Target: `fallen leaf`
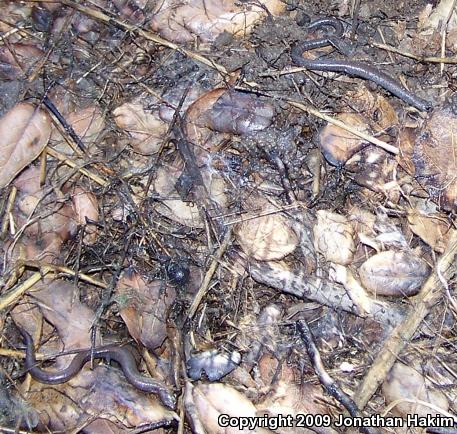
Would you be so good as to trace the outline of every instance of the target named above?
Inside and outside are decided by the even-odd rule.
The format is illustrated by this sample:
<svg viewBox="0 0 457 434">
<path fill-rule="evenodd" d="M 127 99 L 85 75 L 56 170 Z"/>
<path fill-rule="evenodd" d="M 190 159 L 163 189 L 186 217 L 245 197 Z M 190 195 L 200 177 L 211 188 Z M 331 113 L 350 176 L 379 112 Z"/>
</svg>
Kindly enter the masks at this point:
<svg viewBox="0 0 457 434">
<path fill-rule="evenodd" d="M 407 217 L 410 229 L 434 250 L 440 253 L 444 252 L 450 232 L 450 224 L 438 214 L 426 214 L 411 208 L 408 212 Z"/>
<path fill-rule="evenodd" d="M 114 119 L 118 127 L 128 133 L 131 138 L 130 144 L 136 152 L 145 155 L 150 155 L 158 152 L 167 132 L 168 126 L 165 122 L 161 120 L 158 114 L 147 112 L 140 103 L 124 103 L 113 111 Z"/>
<path fill-rule="evenodd" d="M 85 226 L 85 231 L 84 242 L 88 244 L 93 244 L 97 238 L 97 226 L 93 224 L 87 224 L 88 221 L 97 222 L 99 218 L 99 211 L 97 198 L 93 193 L 86 191 L 79 187 L 76 187 L 72 194 L 72 200 L 73 210 L 75 214 L 76 224 Z"/>
<path fill-rule="evenodd" d="M 125 272 L 119 280 L 116 291 L 117 299 L 120 305 L 120 315 L 126 324 L 130 334 L 137 342 L 140 342 L 149 349 L 155 349 L 161 345 L 167 336 L 167 322 L 168 310 L 175 300 L 176 294 L 175 289 L 171 286 L 165 286 L 165 281 L 157 280 L 150 282 L 146 282 L 139 274 L 131 272 Z"/>
<path fill-rule="evenodd" d="M 416 294 L 428 276 L 430 271 L 428 264 L 420 258 L 416 256 L 411 252 L 406 252 L 384 251 L 373 256 L 366 261 L 359 269 L 359 277 L 364 288 L 371 293 L 378 295 L 403 297 Z"/>
<path fill-rule="evenodd" d="M 408 414 L 416 414 L 422 417 L 429 415 L 437 415 L 439 413 L 429 407 L 414 403 L 405 402 L 401 402 L 402 399 L 408 399 L 425 401 L 434 405 L 445 411 L 450 407 L 447 399 L 443 393 L 433 388 L 425 378 L 418 370 L 397 361 L 388 374 L 382 386 L 382 393 L 386 400 L 387 405 L 400 399 L 400 402 L 392 408 L 392 412 L 399 416 L 405 416 Z"/>
<path fill-rule="evenodd" d="M 258 216 L 252 215 L 252 218 L 245 216 L 246 221 L 235 225 L 235 234 L 237 241 L 245 253 L 249 256 L 255 259 L 265 261 L 278 260 L 283 258 L 294 251 L 298 243 L 298 237 L 291 227 L 291 225 L 287 218 L 279 214 L 272 214 Z M 269 209 L 265 206 L 260 213 L 264 213 Z"/>
<path fill-rule="evenodd" d="M 159 5 L 151 22 L 152 28 L 166 38 L 176 42 L 191 42 L 196 35 L 203 41 L 212 41 L 221 33 L 225 31 L 237 36 L 243 36 L 250 33 L 255 23 L 267 15 L 266 11 L 273 16 L 280 14 L 284 8 L 284 4 L 277 0 L 262 0 L 257 4 L 248 4 L 238 3 L 233 0 L 192 0 L 184 3 L 179 0 L 163 0 Z"/>
<path fill-rule="evenodd" d="M 341 166 L 363 147 L 366 143 L 364 140 L 340 127 L 329 123 L 321 131 L 319 136 L 320 146 L 324 156 L 330 164 L 337 166 Z M 343 113 L 337 116 L 338 120 L 359 131 L 368 134 L 369 132 L 368 121 L 361 115 L 349 113 Z"/>
<path fill-rule="evenodd" d="M 214 383 L 208 384 L 202 383 L 193 387 L 191 395 L 198 419 L 208 433 L 229 434 L 251 433 L 255 432 L 259 434 L 265 432 L 263 429 L 252 431 L 248 429 L 241 430 L 231 427 L 222 428 L 218 422 L 219 416 L 223 414 L 233 417 L 252 417 L 256 416 L 256 407 L 242 394 L 229 385 L 218 383 Z"/>
<path fill-rule="evenodd" d="M 48 115 L 43 111 L 28 103 L 19 103 L 14 107 L 0 119 L 0 188 L 4 187 L 10 183 L 15 176 L 38 156 L 43 150 L 47 144 L 51 133 L 51 121 Z"/>
<path fill-rule="evenodd" d="M 351 263 L 355 251 L 354 236 L 354 230 L 347 218 L 341 215 L 323 210 L 317 211 L 317 222 L 314 226 L 313 230 L 314 236 L 314 245 L 317 251 L 321 253 L 327 261 L 343 265 L 347 265 Z"/>
<path fill-rule="evenodd" d="M 105 127 L 105 119 L 103 114 L 99 107 L 95 106 L 88 106 L 88 107 L 71 112 L 65 118 L 67 123 L 72 127 L 74 131 L 84 144 L 88 146 L 101 134 Z M 58 142 L 64 142 L 64 139 L 58 129 L 54 129 L 52 135 L 52 139 Z"/>
</svg>

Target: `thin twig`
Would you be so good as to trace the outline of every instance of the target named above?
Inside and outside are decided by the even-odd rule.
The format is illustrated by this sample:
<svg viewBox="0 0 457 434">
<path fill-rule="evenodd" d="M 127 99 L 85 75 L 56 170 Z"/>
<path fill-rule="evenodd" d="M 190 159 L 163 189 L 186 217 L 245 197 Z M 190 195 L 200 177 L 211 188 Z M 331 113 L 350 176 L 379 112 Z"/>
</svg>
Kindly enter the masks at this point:
<svg viewBox="0 0 457 434">
<path fill-rule="evenodd" d="M 312 106 L 290 100 L 287 102 L 292 106 L 309 113 L 315 116 L 339 127 L 344 129 L 352 134 L 365 140 L 383 149 L 396 155 L 400 154 L 398 148 L 387 143 L 374 137 L 349 126 L 343 122 L 336 119 L 323 113 Z"/>
<path fill-rule="evenodd" d="M 112 25 L 121 29 L 127 32 L 130 32 L 151 41 L 174 50 L 180 52 L 193 59 L 210 67 L 215 69 L 225 76 L 229 74 L 225 67 L 205 57 L 198 53 L 183 48 L 178 45 L 167 40 L 153 33 L 133 25 L 129 24 L 114 17 L 109 16 L 100 11 L 86 7 L 70 0 L 62 0 L 59 2 L 108 25 Z"/>
<path fill-rule="evenodd" d="M 410 58 L 422 63 L 440 63 L 453 64 L 457 64 L 457 57 L 427 57 L 419 56 L 409 52 L 403 51 L 395 47 L 385 44 L 374 42 L 370 44 L 375 47 L 391 52 L 398 54 L 404 57 Z"/>
<path fill-rule="evenodd" d="M 306 321 L 304 320 L 300 320 L 295 322 L 301 338 L 304 342 L 311 362 L 314 370 L 318 377 L 320 382 L 328 393 L 344 406 L 352 417 L 357 418 L 363 417 L 355 402 L 338 386 L 338 385 L 328 373 L 325 368 L 316 345 L 311 331 Z M 359 429 L 366 434 L 374 434 L 379 432 L 367 427 L 363 427 Z"/>
<path fill-rule="evenodd" d="M 57 108 L 47 96 L 45 96 L 42 101 L 44 105 L 57 120 L 65 131 L 82 151 L 87 155 L 87 149 L 83 143 L 81 139 L 76 133 L 73 128 L 65 119 Z"/>
<path fill-rule="evenodd" d="M 207 291 L 212 278 L 219 264 L 219 262 L 227 248 L 231 240 L 231 234 L 232 236 L 231 228 L 228 228 L 222 243 L 219 248 L 215 255 L 211 264 L 207 271 L 202 283 L 188 311 L 187 315 L 189 319 L 193 318 L 203 298 Z"/>
</svg>

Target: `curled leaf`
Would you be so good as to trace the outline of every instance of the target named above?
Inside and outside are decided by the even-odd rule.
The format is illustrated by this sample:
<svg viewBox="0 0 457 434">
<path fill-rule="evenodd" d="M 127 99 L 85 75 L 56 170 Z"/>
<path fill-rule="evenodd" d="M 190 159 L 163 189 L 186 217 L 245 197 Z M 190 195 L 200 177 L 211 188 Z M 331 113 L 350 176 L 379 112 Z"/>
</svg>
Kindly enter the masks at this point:
<svg viewBox="0 0 457 434">
<path fill-rule="evenodd" d="M 365 289 L 377 295 L 394 296 L 410 296 L 416 294 L 429 274 L 430 268 L 427 263 L 410 252 L 406 252 L 384 251 L 373 256 L 364 263 L 359 270 L 359 274 L 361 282 Z"/>
<path fill-rule="evenodd" d="M 321 150 L 324 156 L 330 164 L 337 166 L 342 165 L 357 152 L 363 147 L 365 142 L 357 136 L 338 126 L 332 124 L 328 124 L 322 130 L 319 137 Z M 366 119 L 358 114 L 343 113 L 338 116 L 338 120 L 359 131 L 365 133 L 369 132 Z"/>
<path fill-rule="evenodd" d="M 290 223 L 284 216 L 277 214 L 255 217 L 237 225 L 235 229 L 235 235 L 244 252 L 255 259 L 264 261 L 277 260 L 282 258 L 293 252 L 298 244 L 298 237 L 291 227 Z"/>
<path fill-rule="evenodd" d="M 197 36 L 204 41 L 212 41 L 220 34 L 225 31 L 235 35 L 243 36 L 249 33 L 256 22 L 267 14 L 272 15 L 277 15 L 284 9 L 284 4 L 277 0 L 262 0 L 254 4 L 236 2 L 232 0 L 192 0 L 184 2 L 176 0 L 161 1 L 152 21 L 152 28 L 166 38 L 178 42 L 190 42 Z"/>
<path fill-rule="evenodd" d="M 118 107 L 113 111 L 114 119 L 118 127 L 122 129 L 128 133 L 132 139 L 130 143 L 136 152 L 146 155 L 150 155 L 156 153 L 159 149 L 162 142 L 166 134 L 168 127 L 166 123 L 159 118 L 158 114 L 147 112 L 140 103 L 125 103 Z"/>
<path fill-rule="evenodd" d="M 353 228 L 345 216 L 323 210 L 317 211 L 317 223 L 314 227 L 314 244 L 317 251 L 324 255 L 327 261 L 336 263 L 342 265 L 347 265 L 352 261 L 355 250 L 354 239 L 353 241 L 354 232 Z"/>
</svg>

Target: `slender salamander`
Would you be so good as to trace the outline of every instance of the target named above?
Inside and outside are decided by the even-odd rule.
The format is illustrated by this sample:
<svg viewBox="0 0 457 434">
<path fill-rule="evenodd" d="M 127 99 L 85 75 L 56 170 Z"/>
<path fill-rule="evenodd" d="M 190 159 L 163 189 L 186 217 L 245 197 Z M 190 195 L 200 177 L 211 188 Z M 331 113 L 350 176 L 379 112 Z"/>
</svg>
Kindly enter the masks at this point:
<svg viewBox="0 0 457 434">
<path fill-rule="evenodd" d="M 58 384 L 66 382 L 78 374 L 84 364 L 93 358 L 109 360 L 114 360 L 120 365 L 125 376 L 129 382 L 136 388 L 144 392 L 157 394 L 160 398 L 164 405 L 170 408 L 175 408 L 176 400 L 173 394 L 166 385 L 157 380 L 142 375 L 137 368 L 134 356 L 128 348 L 114 345 L 108 345 L 97 348 L 85 350 L 78 352 L 67 367 L 58 371 L 47 371 L 37 366 L 35 355 L 33 339 L 29 333 L 24 330 L 20 329 L 26 344 L 26 354 L 25 367 L 35 380 L 42 383 L 51 384 Z"/>
<path fill-rule="evenodd" d="M 431 111 L 433 107 L 431 103 L 421 98 L 409 91 L 398 81 L 392 77 L 376 68 L 363 62 L 348 60 L 320 59 L 306 59 L 302 56 L 305 51 L 326 46 L 335 45 L 335 41 L 343 35 L 343 27 L 340 21 L 334 18 L 327 17 L 318 19 L 312 22 L 307 28 L 311 30 L 326 27 L 333 27 L 333 33 L 322 38 L 296 43 L 291 50 L 291 58 L 294 64 L 305 67 L 308 69 L 327 72 L 338 72 L 372 81 L 412 106 L 422 111 Z"/>
</svg>

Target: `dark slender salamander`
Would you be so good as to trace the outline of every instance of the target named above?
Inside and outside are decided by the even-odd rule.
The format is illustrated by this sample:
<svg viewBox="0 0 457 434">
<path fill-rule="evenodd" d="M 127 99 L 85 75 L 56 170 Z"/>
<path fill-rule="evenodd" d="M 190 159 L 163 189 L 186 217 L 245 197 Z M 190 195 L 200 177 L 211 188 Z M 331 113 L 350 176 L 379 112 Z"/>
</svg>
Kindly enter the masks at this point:
<svg viewBox="0 0 457 434">
<path fill-rule="evenodd" d="M 58 384 L 66 382 L 78 374 L 84 364 L 93 358 L 101 358 L 116 361 L 120 365 L 125 376 L 130 383 L 136 388 L 144 392 L 158 394 L 163 404 L 170 408 L 175 408 L 176 400 L 174 396 L 166 386 L 160 382 L 149 377 L 144 376 L 137 370 L 135 359 L 130 350 L 126 347 L 121 347 L 113 345 L 109 345 L 93 349 L 85 350 L 78 352 L 67 367 L 59 371 L 50 372 L 42 369 L 36 366 L 36 362 L 33 339 L 29 333 L 24 330 L 20 329 L 26 344 L 26 356 L 25 367 L 35 380 L 42 383 L 51 384 Z"/>
<path fill-rule="evenodd" d="M 417 96 L 402 86 L 400 82 L 376 68 L 365 63 L 356 61 L 342 60 L 312 59 L 312 60 L 303 58 L 302 54 L 306 51 L 331 45 L 335 45 L 332 41 L 342 36 L 342 27 L 341 22 L 333 18 L 322 18 L 311 22 L 307 29 L 317 29 L 328 25 L 334 29 L 334 33 L 326 37 L 308 41 L 300 42 L 294 45 L 291 50 L 291 58 L 294 64 L 305 67 L 308 69 L 327 72 L 339 72 L 369 80 L 377 84 L 410 105 L 422 111 L 432 111 L 432 103 Z"/>
</svg>

